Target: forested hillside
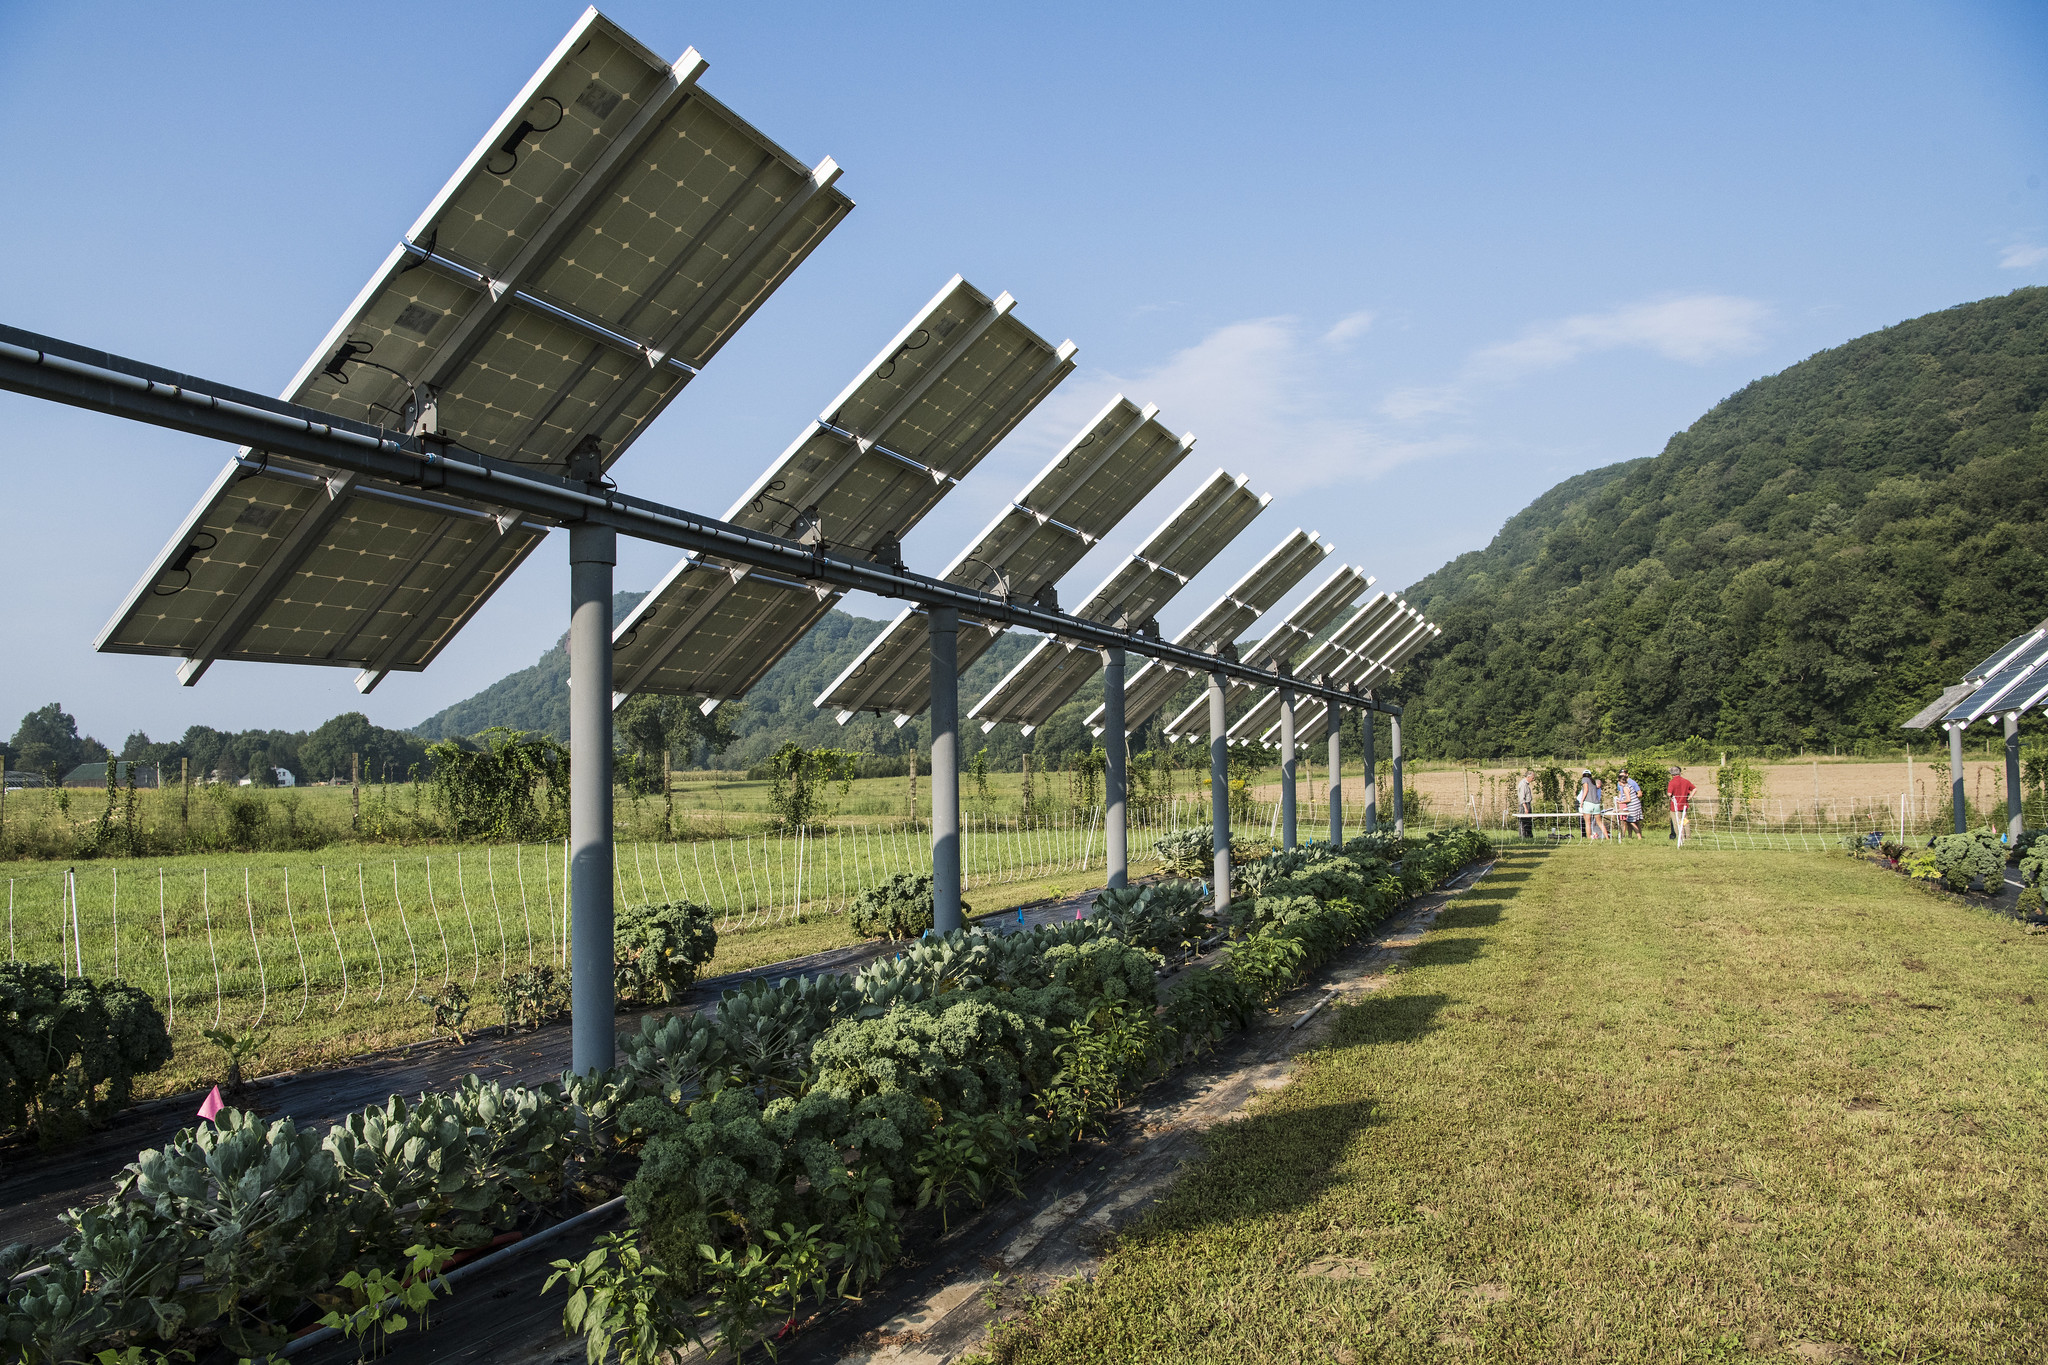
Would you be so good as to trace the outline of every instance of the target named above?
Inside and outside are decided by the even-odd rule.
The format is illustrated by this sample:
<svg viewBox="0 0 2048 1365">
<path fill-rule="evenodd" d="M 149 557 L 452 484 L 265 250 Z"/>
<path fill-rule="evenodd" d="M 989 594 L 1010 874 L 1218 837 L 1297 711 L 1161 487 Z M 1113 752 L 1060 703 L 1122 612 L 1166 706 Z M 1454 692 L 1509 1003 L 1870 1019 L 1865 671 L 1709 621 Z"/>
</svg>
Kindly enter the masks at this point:
<svg viewBox="0 0 2048 1365">
<path fill-rule="evenodd" d="M 737 722 L 735 743 L 720 752 L 676 756 L 679 763 L 741 768 L 757 764 L 788 739 L 807 746 L 857 750 L 883 759 L 902 758 L 912 745 L 928 756 L 930 735 L 922 717 L 899 729 L 890 718 L 860 717 L 841 728 L 830 711 L 815 709 L 811 702 L 881 630 L 885 623 L 835 610 L 830 611 L 748 694 Z M 414 729 L 427 738 L 470 736 L 494 724 L 542 732 L 568 738 L 566 634 L 533 665 L 434 715 Z M 1036 637 L 1005 635 L 962 676 L 962 715 L 1026 652 Z M 962 740 L 969 755 L 986 745 L 997 768 L 1014 768 L 1025 745 L 1012 725 L 985 736 L 972 726 Z M 616 620 L 645 594 L 619 592 L 613 601 Z"/>
<path fill-rule="evenodd" d="M 1797 748 L 1899 743 L 1899 723 L 1984 654 L 2048 613 L 2048 288 L 2033 288 L 1928 315 L 1866 336 L 1748 385 L 1673 438 L 1659 455 L 1594 471 L 1561 484 L 1508 522 L 1494 541 L 1413 585 L 1405 596 L 1444 628 L 1444 638 L 1401 679 L 1413 753 L 1475 756 L 1615 749 L 1700 736 L 1732 744 Z"/>
</svg>

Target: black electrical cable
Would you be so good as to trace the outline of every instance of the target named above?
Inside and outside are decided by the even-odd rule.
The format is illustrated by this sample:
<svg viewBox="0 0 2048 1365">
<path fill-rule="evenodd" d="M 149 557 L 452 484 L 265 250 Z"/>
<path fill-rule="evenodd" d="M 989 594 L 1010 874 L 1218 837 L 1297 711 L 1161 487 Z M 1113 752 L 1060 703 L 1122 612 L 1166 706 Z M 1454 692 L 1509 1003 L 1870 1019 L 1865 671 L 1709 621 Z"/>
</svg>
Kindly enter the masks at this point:
<svg viewBox="0 0 2048 1365">
<path fill-rule="evenodd" d="M 541 96 L 535 103 L 545 101 L 555 107 L 555 120 L 544 127 L 537 126 L 529 119 L 523 119 L 502 144 L 487 157 L 483 169 L 489 174 L 500 176 L 510 175 L 519 163 L 519 147 L 529 135 L 549 132 L 560 125 L 566 113 L 561 102 L 550 96 Z M 492 164 L 501 156 L 509 158 L 509 163 L 501 170 Z"/>
<path fill-rule="evenodd" d="M 913 335 L 913 339 L 906 342 L 893 353 L 890 359 L 877 368 L 875 378 L 886 379 L 893 377 L 897 361 L 913 350 L 920 349 L 929 342 L 930 334 L 927 329 L 919 328 Z"/>
</svg>

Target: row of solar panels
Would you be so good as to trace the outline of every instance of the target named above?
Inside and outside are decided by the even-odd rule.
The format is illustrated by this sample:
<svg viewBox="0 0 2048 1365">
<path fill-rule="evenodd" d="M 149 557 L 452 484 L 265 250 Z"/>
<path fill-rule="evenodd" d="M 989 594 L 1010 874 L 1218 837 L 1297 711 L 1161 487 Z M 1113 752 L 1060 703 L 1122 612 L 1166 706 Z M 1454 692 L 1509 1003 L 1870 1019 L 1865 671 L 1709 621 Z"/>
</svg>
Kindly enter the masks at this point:
<svg viewBox="0 0 2048 1365">
<path fill-rule="evenodd" d="M 1988 716 L 2018 714 L 2048 705 L 2048 620 L 2016 638 L 1966 672 L 1963 681 L 1945 690 L 1936 700 L 1905 723 L 1904 728 L 1927 729 L 1937 724 L 1966 726 Z"/>
<path fill-rule="evenodd" d="M 593 10 L 586 12 L 413 226 L 282 395 L 293 402 L 571 478 L 598 478 L 851 209 L 830 158 L 809 169 L 697 87 L 706 63 L 693 51 L 669 65 Z M 424 669 L 548 533 L 544 522 L 439 494 L 245 449 L 225 468 L 99 638 L 101 650 L 179 656 L 188 685 L 219 658 L 353 666 L 365 692 L 391 671 Z M 898 333 L 725 514 L 741 527 L 898 564 L 902 539 L 1074 369 L 1074 343 L 1051 344 L 1017 319 L 1009 294 L 990 297 L 956 275 Z M 941 574 L 955 584 L 1038 602 L 1186 458 L 1194 441 L 1120 395 L 1108 403 Z M 617 695 L 652 692 L 718 701 L 743 696 L 841 597 L 835 590 L 692 554 L 616 627 Z M 1220 468 L 1073 610 L 1080 618 L 1137 629 L 1152 619 L 1270 503 Z M 817 701 L 847 718 L 864 711 L 911 716 L 929 705 L 929 657 L 922 609 L 903 611 Z M 1332 547 L 1297 529 L 1175 641 L 1221 650 L 1314 570 Z M 1323 643 L 1310 668 L 1340 683 L 1382 679 L 1429 636 L 1414 613 L 1383 593 Z M 1041 724 L 1095 672 L 1096 652 L 1045 639 L 972 712 L 983 723 Z M 1341 567 L 1262 642 L 1255 661 L 1272 668 L 1332 627 L 1373 581 Z M 1148 663 L 1132 680 L 1127 723 L 1142 725 L 1179 683 L 1175 671 Z M 1003 627 L 982 621 L 959 637 L 962 668 L 982 654 Z"/>
</svg>

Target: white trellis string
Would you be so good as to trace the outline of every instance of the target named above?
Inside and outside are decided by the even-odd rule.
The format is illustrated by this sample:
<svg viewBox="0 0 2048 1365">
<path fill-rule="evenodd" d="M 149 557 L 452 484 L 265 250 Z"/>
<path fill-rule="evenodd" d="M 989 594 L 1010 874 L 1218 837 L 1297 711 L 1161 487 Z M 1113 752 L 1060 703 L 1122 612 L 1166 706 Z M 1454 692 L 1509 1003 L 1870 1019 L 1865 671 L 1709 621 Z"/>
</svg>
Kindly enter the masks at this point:
<svg viewBox="0 0 2048 1365">
<path fill-rule="evenodd" d="M 641 902 L 645 905 L 650 899 L 649 893 L 644 874 L 644 866 L 641 854 L 642 845 L 636 841 L 633 846 L 636 866 L 636 875 L 641 887 Z"/>
<path fill-rule="evenodd" d="M 501 953 L 501 981 L 505 977 L 509 969 L 508 949 L 502 914 L 495 887 L 494 866 L 491 848 L 487 847 L 487 883 L 499 932 Z"/>
<path fill-rule="evenodd" d="M 398 862 L 394 859 L 392 864 L 394 899 L 407 940 L 411 959 L 414 981 L 413 989 L 406 998 L 413 999 L 418 997 L 420 984 L 416 945 L 410 931 L 409 920 L 405 913 L 399 883 Z M 428 881 L 431 902 L 431 875 L 429 858 Z"/>
<path fill-rule="evenodd" d="M 110 921 L 112 941 L 112 973 L 115 980 L 120 981 L 118 917 L 118 888 L 119 866 L 111 868 Z"/>
<path fill-rule="evenodd" d="M 288 922 L 297 952 L 302 978 L 302 999 L 301 1008 L 293 1022 L 302 1017 L 309 1002 L 310 980 L 302 945 L 296 929 L 295 917 L 291 901 L 289 881 L 289 867 L 284 868 L 283 893 Z"/>
<path fill-rule="evenodd" d="M 364 865 L 358 862 L 359 902 L 362 911 L 364 922 L 372 943 L 377 965 L 379 984 L 378 993 L 373 1003 L 381 1003 L 386 990 L 386 975 L 381 953 L 381 946 L 377 938 L 367 907 L 366 889 L 364 877 Z"/>
<path fill-rule="evenodd" d="M 472 986 L 480 981 L 481 962 L 479 945 L 470 906 L 467 901 L 465 880 L 461 854 L 458 850 L 457 856 L 458 878 L 458 896 L 463 909 L 472 942 L 473 958 Z"/>
<path fill-rule="evenodd" d="M 662 898 L 664 903 L 672 903 L 673 899 L 666 881 L 665 871 L 662 865 L 661 845 L 656 843 L 654 853 L 654 860 L 656 865 L 658 881 L 663 890 Z"/>
<path fill-rule="evenodd" d="M 222 1006 L 222 991 L 217 952 L 210 914 L 210 894 L 208 870 L 202 867 L 202 909 L 208 937 L 210 955 L 216 990 L 216 1012 L 214 1024 L 217 1028 L 221 1022 Z"/>
<path fill-rule="evenodd" d="M 166 1023 L 174 1022 L 175 1014 L 168 943 L 167 913 L 165 905 L 164 871 L 159 868 L 159 894 L 160 932 L 165 973 L 166 1001 Z M 12 885 L 10 881 L 10 956 L 12 951 L 11 937 L 12 923 Z"/>
<path fill-rule="evenodd" d="M 252 945 L 259 973 L 260 1002 L 258 1015 L 251 1028 L 261 1023 L 267 1013 L 267 976 L 258 940 L 250 886 L 250 869 L 245 866 L 245 904 L 251 936 Z"/>
<path fill-rule="evenodd" d="M 715 840 L 711 845 L 712 860 L 714 872 L 720 883 L 719 905 L 726 911 L 727 924 L 729 922 L 730 914 L 722 869 L 719 865 L 717 856 L 718 846 Z M 701 883 L 701 863 L 699 864 L 700 881 Z"/>
<path fill-rule="evenodd" d="M 10 878 L 8 882 L 8 928 L 9 958 L 10 962 L 17 961 L 15 943 L 15 879 Z"/>
<path fill-rule="evenodd" d="M 521 898 L 522 916 L 525 924 L 527 952 L 527 961 L 530 967 L 533 959 L 533 944 L 531 920 L 527 894 L 523 878 L 523 845 L 515 845 L 515 870 Z"/>
<path fill-rule="evenodd" d="M 336 949 L 342 977 L 343 990 L 335 1011 L 338 1015 L 345 1005 L 349 990 L 349 984 L 345 954 L 333 915 L 327 865 L 321 865 L 322 879 L 323 903 L 327 920 Z"/>
<path fill-rule="evenodd" d="M 544 886 L 548 904 L 550 935 L 549 957 L 559 964 L 561 957 L 561 942 L 564 934 L 558 930 L 552 884 L 552 875 L 548 844 L 542 844 L 541 849 L 543 858 Z"/>
<path fill-rule="evenodd" d="M 452 955 L 448 942 L 433 887 L 431 868 L 431 856 L 426 856 L 425 861 L 425 883 L 432 914 L 444 949 L 444 986 L 452 980 Z M 397 876 L 397 866 L 394 860 L 394 893 L 396 896 Z"/>
</svg>

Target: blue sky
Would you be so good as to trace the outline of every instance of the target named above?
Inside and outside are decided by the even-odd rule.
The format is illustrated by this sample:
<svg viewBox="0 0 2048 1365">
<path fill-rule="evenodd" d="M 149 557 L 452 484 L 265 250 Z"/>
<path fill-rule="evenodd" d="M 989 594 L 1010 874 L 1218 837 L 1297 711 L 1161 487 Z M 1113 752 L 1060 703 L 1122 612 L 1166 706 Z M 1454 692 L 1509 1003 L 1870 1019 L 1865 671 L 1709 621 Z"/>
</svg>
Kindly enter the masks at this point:
<svg viewBox="0 0 2048 1365">
<path fill-rule="evenodd" d="M 1648 453 L 1740 385 L 1877 326 L 2048 279 L 2048 8 L 2035 4 L 1394 5 L 681 6 L 633 1 L 606 12 L 659 53 L 703 52 L 708 89 L 806 161 L 835 156 L 858 208 L 615 470 L 629 491 L 718 513 L 952 272 L 1019 298 L 1018 315 L 1050 340 L 1075 339 L 1080 369 L 910 539 L 911 562 L 935 572 L 1110 394 L 1120 390 L 1201 439 L 1194 455 L 1066 584 L 1076 598 L 1218 464 L 1250 474 L 1274 505 L 1162 618 L 1171 632 L 1296 524 L 1321 531 L 1388 586 L 1402 586 L 1488 539 L 1506 518 L 1562 477 Z M 578 14 L 577 3 L 34 6 L 0 2 L 0 134 L 9 212 L 0 215 L 0 320 L 260 390 L 278 391 L 407 226 Z M 226 455 L 211 443 L 0 394 L 0 542 L 12 570 L 1 614 L 0 726 L 54 698 L 112 743 L 136 727 L 166 739 L 189 725 L 307 727 L 348 708 L 406 726 L 532 659 L 566 627 L 566 544 L 546 545 L 430 669 L 358 698 L 348 671 L 219 664 L 191 690 L 164 660 L 95 655 L 91 640 Z M 619 586 L 650 587 L 672 552 L 638 545 L 623 552 Z"/>
</svg>

